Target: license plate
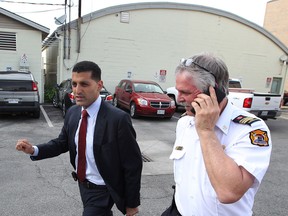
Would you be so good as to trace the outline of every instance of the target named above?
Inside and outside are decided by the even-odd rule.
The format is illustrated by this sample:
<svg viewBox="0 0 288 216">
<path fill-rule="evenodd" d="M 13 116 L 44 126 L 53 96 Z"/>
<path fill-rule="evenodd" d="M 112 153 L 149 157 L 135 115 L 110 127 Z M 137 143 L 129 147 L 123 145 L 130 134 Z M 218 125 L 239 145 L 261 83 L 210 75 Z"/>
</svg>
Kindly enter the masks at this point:
<svg viewBox="0 0 288 216">
<path fill-rule="evenodd" d="M 268 111 L 262 111 L 261 115 L 262 114 L 264 116 L 268 115 Z"/>
<path fill-rule="evenodd" d="M 19 101 L 19 99 L 7 99 L 7 102 L 10 104 L 17 104 Z"/>
<path fill-rule="evenodd" d="M 165 113 L 165 110 L 157 110 L 157 114 L 162 115 L 166 114 Z"/>
</svg>

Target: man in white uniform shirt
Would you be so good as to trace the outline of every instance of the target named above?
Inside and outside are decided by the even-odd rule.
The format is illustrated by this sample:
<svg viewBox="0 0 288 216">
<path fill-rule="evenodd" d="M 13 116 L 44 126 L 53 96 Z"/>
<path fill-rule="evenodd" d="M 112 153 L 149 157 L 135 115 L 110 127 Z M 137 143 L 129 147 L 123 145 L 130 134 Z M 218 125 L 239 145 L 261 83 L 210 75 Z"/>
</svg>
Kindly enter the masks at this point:
<svg viewBox="0 0 288 216">
<path fill-rule="evenodd" d="M 183 59 L 176 69 L 176 88 L 178 92 L 178 100 L 186 109 L 185 115 L 178 121 L 176 131 L 176 139 L 170 159 L 174 159 L 174 168 L 175 192 L 172 204 L 162 215 L 204 216 L 251 216 L 255 195 L 266 172 L 269 164 L 272 147 L 270 132 L 264 121 L 251 114 L 236 107 L 227 99 L 229 74 L 227 67 L 221 59 L 209 54 L 200 54 L 187 59 Z"/>
</svg>

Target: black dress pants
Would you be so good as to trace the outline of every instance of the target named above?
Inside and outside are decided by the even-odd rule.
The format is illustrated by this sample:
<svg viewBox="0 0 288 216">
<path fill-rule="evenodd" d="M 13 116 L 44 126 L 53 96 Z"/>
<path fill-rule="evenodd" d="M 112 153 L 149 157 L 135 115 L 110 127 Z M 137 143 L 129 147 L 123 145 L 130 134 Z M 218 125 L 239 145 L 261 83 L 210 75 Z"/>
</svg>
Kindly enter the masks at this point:
<svg viewBox="0 0 288 216">
<path fill-rule="evenodd" d="M 172 202 L 171 206 L 170 206 L 160 215 L 163 216 L 181 216 L 181 215 L 178 210 L 175 203 L 174 196 Z"/>
<path fill-rule="evenodd" d="M 172 187 L 174 190 L 172 201 L 171 205 L 160 215 L 162 216 L 181 216 L 181 215 L 178 210 L 175 202 L 175 186 L 173 185 Z"/>
<path fill-rule="evenodd" d="M 112 213 L 111 209 L 114 204 L 114 203 L 106 186 L 101 186 L 97 187 L 89 188 L 84 184 L 80 183 L 78 183 L 81 197 L 83 204 L 84 209 L 83 212 L 83 216 L 113 216 L 113 211 Z"/>
</svg>

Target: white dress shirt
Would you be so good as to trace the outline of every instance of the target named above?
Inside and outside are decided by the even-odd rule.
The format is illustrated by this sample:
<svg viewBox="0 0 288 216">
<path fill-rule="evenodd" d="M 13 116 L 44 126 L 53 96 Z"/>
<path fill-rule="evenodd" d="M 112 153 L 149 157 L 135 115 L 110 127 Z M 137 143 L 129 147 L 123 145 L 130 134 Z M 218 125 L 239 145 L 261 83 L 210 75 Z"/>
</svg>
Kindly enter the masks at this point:
<svg viewBox="0 0 288 216">
<path fill-rule="evenodd" d="M 88 113 L 87 120 L 88 124 L 87 124 L 86 145 L 86 179 L 91 182 L 98 185 L 105 185 L 105 183 L 97 168 L 94 156 L 93 146 L 94 136 L 95 127 L 100 106 L 102 101 L 100 95 L 97 100 L 93 103 L 86 109 Z M 78 128 L 76 132 L 75 139 L 76 147 L 77 153 L 78 151 L 78 140 L 79 130 L 82 119 L 82 116 L 79 122 Z M 77 170 L 78 160 L 78 152 L 75 159 L 76 168 Z"/>
<path fill-rule="evenodd" d="M 174 159 L 174 178 L 176 185 L 175 202 L 178 209 L 182 216 L 247 216 L 252 215 L 252 209 L 254 201 L 254 197 L 258 189 L 262 179 L 266 172 L 269 164 L 272 145 L 269 129 L 263 121 L 256 121 L 250 125 L 237 123 L 232 121 L 235 118 L 240 115 L 256 117 L 249 113 L 239 109 L 229 102 L 216 123 L 215 132 L 226 154 L 234 160 L 238 165 L 243 167 L 255 177 L 255 181 L 251 188 L 247 191 L 239 201 L 231 204 L 222 204 L 218 199 L 207 174 L 202 154 L 200 142 L 195 127 L 194 117 L 190 116 L 186 116 L 179 119 L 176 130 L 176 139 L 170 159 Z M 266 131 L 269 139 L 269 146 L 262 147 L 252 144 L 250 138 L 250 132 L 258 129 Z"/>
</svg>

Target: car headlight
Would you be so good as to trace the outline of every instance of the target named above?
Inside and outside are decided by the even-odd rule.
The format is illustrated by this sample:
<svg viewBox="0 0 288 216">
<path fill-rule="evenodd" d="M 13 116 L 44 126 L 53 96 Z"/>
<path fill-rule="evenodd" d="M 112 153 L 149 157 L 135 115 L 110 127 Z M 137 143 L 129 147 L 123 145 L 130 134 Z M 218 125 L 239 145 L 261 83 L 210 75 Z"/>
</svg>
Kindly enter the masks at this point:
<svg viewBox="0 0 288 216">
<path fill-rule="evenodd" d="M 174 107 L 175 105 L 175 101 L 173 99 L 170 103 L 171 107 Z"/>
<path fill-rule="evenodd" d="M 146 106 L 148 106 L 148 101 L 142 98 L 138 98 L 137 100 L 139 105 Z"/>
</svg>

